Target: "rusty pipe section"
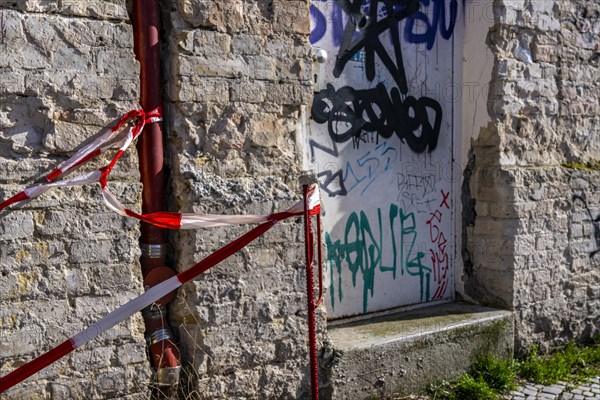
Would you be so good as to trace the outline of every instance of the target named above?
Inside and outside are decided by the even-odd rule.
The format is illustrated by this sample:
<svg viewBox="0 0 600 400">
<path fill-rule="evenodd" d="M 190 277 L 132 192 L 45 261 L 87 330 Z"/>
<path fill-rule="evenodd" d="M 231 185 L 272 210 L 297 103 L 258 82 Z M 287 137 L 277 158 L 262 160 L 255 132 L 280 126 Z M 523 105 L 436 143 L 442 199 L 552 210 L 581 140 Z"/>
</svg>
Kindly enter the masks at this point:
<svg viewBox="0 0 600 400">
<path fill-rule="evenodd" d="M 133 0 L 132 20 L 134 33 L 134 49 L 136 57 L 140 64 L 140 103 L 145 112 L 156 110 L 162 111 L 162 98 L 160 64 L 160 18 L 157 0 Z M 180 367 L 179 355 L 168 320 L 166 304 L 174 297 L 174 293 L 150 306 L 142 312 L 146 329 L 145 333 L 152 364 L 156 371 L 156 383 L 160 386 L 172 386 L 178 384 Z M 142 213 L 165 211 L 162 134 L 160 121 L 147 124 L 137 143 L 141 181 L 143 186 L 142 197 Z M 149 288 L 169 278 L 176 273 L 166 265 L 166 252 L 167 238 L 164 230 L 146 223 L 142 221 L 141 226 L 140 246 L 142 254 L 140 260 L 145 287 Z"/>
</svg>

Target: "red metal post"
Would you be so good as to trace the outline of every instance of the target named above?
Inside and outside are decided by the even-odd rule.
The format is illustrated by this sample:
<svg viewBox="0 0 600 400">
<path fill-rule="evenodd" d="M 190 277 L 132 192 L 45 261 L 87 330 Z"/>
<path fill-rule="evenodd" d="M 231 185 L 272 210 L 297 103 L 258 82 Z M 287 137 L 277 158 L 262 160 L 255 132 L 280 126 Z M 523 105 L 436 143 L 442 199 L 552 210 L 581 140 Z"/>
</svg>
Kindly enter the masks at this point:
<svg viewBox="0 0 600 400">
<path fill-rule="evenodd" d="M 140 102 L 145 112 L 156 110 L 162 111 L 162 95 L 160 65 L 160 14 L 157 0 L 134 0 L 133 9 L 134 46 L 136 57 L 140 64 Z M 149 342 L 152 363 L 157 373 L 157 381 L 159 385 L 170 386 L 178 383 L 179 373 L 179 352 L 173 341 L 172 333 L 168 323 L 166 304 L 174 295 L 163 299 L 143 312 L 146 328 L 146 336 Z M 137 143 L 141 181 L 143 185 L 142 196 L 142 213 L 165 211 L 163 160 L 163 146 L 161 126 L 160 122 L 147 124 Z M 140 260 L 145 285 L 151 287 L 172 276 L 174 272 L 166 266 L 166 232 L 162 229 L 142 222 L 140 242 L 142 253 Z"/>
<path fill-rule="evenodd" d="M 318 265 L 319 287 L 319 295 L 315 307 L 317 307 L 322 303 L 323 299 L 323 281 L 322 248 L 322 235 L 321 216 L 319 213 L 316 218 L 317 218 L 317 233 Z"/>
<path fill-rule="evenodd" d="M 308 199 L 309 193 L 309 185 L 303 184 L 304 213 L 305 244 L 306 262 L 306 281 L 307 295 L 308 317 L 309 341 L 310 364 L 311 382 L 311 391 L 313 400 L 319 400 L 318 373 L 317 345 L 316 336 L 316 332 L 315 311 L 316 307 L 314 297 L 314 284 L 313 255 L 314 248 L 312 226 L 309 211 Z"/>
</svg>

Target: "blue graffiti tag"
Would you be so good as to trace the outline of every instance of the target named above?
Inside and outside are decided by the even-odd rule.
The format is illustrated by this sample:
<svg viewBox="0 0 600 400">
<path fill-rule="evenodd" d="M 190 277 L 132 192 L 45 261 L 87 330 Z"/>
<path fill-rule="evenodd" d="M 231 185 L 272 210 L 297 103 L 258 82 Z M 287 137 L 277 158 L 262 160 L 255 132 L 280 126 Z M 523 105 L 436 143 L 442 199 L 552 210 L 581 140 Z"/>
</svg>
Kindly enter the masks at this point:
<svg viewBox="0 0 600 400">
<path fill-rule="evenodd" d="M 407 42 L 415 44 L 426 43 L 428 51 L 432 49 L 439 29 L 440 35 L 443 39 L 448 40 L 452 36 L 456 23 L 458 12 L 458 4 L 457 0 L 449 0 L 449 14 L 448 16 L 446 3 L 448 0 L 420 0 L 421 5 L 420 10 L 407 18 L 404 33 L 404 37 Z M 430 21 L 430 16 L 423 11 L 423 7 L 429 7 L 430 3 L 433 3 L 433 14 Z M 423 25 L 425 28 L 424 32 L 418 32 Z"/>
<path fill-rule="evenodd" d="M 313 44 L 321 40 L 325 35 L 327 28 L 327 21 L 325 17 L 321 11 L 313 4 L 311 4 L 310 9 L 310 16 L 314 27 L 311 32 L 309 38 L 310 43 Z"/>
<path fill-rule="evenodd" d="M 335 1 L 328 3 L 329 0 L 313 0 L 310 7 L 310 13 L 312 25 L 312 29 L 309 38 L 310 44 L 315 44 L 324 38 L 329 28 L 334 46 L 338 48 L 341 43 L 343 35 L 344 27 L 348 19 L 344 17 L 342 10 Z M 322 3 L 322 6 L 317 6 L 317 3 Z"/>
<path fill-rule="evenodd" d="M 420 6 L 418 12 L 408 17 L 404 26 L 404 40 L 409 43 L 416 44 L 425 43 L 428 50 L 432 49 L 439 31 L 441 37 L 446 40 L 450 39 L 454 31 L 458 16 L 458 0 L 419 0 Z M 345 26 L 349 19 L 342 11 L 338 3 L 334 0 L 313 0 L 309 10 L 312 20 L 312 28 L 309 39 L 311 44 L 315 44 L 324 38 L 329 27 L 334 46 L 339 47 L 342 41 Z M 363 15 L 369 15 L 372 0 L 361 0 L 360 10 Z M 388 4 L 383 4 L 377 11 L 378 18 L 385 18 L 389 15 Z M 401 8 L 399 4 L 391 3 L 392 14 Z M 324 3 L 323 9 L 318 7 L 316 3 Z M 326 7 L 329 12 L 327 16 L 322 10 Z M 466 0 L 462 0 L 463 10 Z M 432 10 L 428 10 L 432 4 Z"/>
</svg>

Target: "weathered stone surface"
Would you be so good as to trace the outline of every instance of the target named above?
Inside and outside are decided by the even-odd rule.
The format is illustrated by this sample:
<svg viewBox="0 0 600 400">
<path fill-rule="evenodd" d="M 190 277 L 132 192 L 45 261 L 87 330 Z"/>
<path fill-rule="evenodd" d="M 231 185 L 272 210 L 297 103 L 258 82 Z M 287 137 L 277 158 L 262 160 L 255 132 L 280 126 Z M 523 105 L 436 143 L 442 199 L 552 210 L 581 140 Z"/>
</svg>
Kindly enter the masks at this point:
<svg viewBox="0 0 600 400">
<path fill-rule="evenodd" d="M 310 103 L 312 97 L 310 52 L 307 39 L 309 23 L 308 1 L 277 1 L 270 3 L 251 1 L 215 2 L 213 1 L 171 1 L 179 12 L 170 14 L 168 69 L 174 80 L 170 83 L 169 126 L 173 206 L 182 210 L 216 213 L 268 213 L 283 209 L 300 197 L 297 179 L 300 167 L 296 137 L 300 115 L 297 106 Z M 269 233 L 182 289 L 171 308 L 173 321 L 182 340 L 184 360 L 192 372 L 191 389 L 206 393 L 217 393 L 224 398 L 298 398 L 306 395 L 308 359 L 301 226 L 294 222 L 277 224 Z M 230 227 L 177 234 L 178 269 L 186 269 L 199 259 L 247 231 L 247 227 Z M 324 318 L 319 315 L 319 327 L 324 329 Z M 294 40 L 294 34 L 302 34 L 303 40 Z"/>
<path fill-rule="evenodd" d="M 473 300 L 514 310 L 517 350 L 538 342 L 550 347 L 572 338 L 585 339 L 599 332 L 600 294 L 597 215 L 600 211 L 599 174 L 596 163 L 600 149 L 598 36 L 600 32 L 597 1 L 498 0 L 482 11 L 494 23 L 486 39 L 495 61 L 491 78 L 477 83 L 487 87 L 490 122 L 472 144 L 474 159 L 467 192 L 474 201 L 466 205 L 474 220 L 465 222 L 464 277 L 465 295 Z M 205 0 L 161 0 L 164 26 L 165 115 L 170 179 L 170 210 L 222 213 L 269 213 L 287 207 L 300 196 L 298 183 L 302 136 L 300 107 L 312 102 L 312 63 L 309 43 L 309 1 Z M 131 29 L 125 1 L 0 1 L 0 198 L 11 196 L 38 179 L 74 150 L 76 145 L 131 108 L 138 106 L 138 66 L 133 56 Z M 138 265 L 137 223 L 109 213 L 102 204 L 98 187 L 51 191 L 19 209 L 0 215 L 0 374 L 5 374 L 141 292 L 142 286 Z M 217 393 L 224 398 L 301 398 L 307 396 L 307 361 L 302 229 L 296 220 L 280 224 L 233 257 L 181 290 L 171 310 L 189 379 L 188 392 Z M 137 316 L 8 393 L 6 398 L 132 398 L 147 396 L 150 373 L 143 350 L 141 318 Z M 172 260 L 181 271 L 247 230 L 241 226 L 172 234 Z M 140 192 L 135 151 L 130 152 L 112 173 L 111 189 L 126 205 L 138 209 Z M 318 313 L 319 339 L 324 335 L 325 316 L 322 308 Z M 382 387 L 391 385 L 377 376 L 374 383 Z"/>
<path fill-rule="evenodd" d="M 597 114 L 600 70 L 597 58 L 598 44 L 592 45 L 588 36 L 598 28 L 599 4 L 582 0 L 572 2 L 550 1 L 500 1 L 494 8 L 494 24 L 488 36 L 488 43 L 495 56 L 495 71 L 492 78 L 488 107 L 493 125 L 473 143 L 475 167 L 470 175 L 470 188 L 476 215 L 473 226 L 467 228 L 467 246 L 472 264 L 465 267 L 466 293 L 473 299 L 515 310 L 517 351 L 536 343 L 546 346 L 560 345 L 571 339 L 586 340 L 600 332 L 598 287 L 600 282 L 594 274 L 600 264 L 597 218 L 600 207 L 600 172 L 597 164 L 600 151 L 600 131 Z"/>
<path fill-rule="evenodd" d="M 132 36 L 124 1 L 17 1 L 0 1 L 0 197 L 4 199 L 37 181 L 78 146 L 137 102 L 138 67 L 133 55 Z M 52 190 L 18 210 L 6 210 L 0 217 L 0 376 L 5 374 L 71 336 L 88 324 L 142 292 L 141 276 L 137 262 L 137 224 L 110 213 L 104 206 L 97 187 Z M 25 383 L 3 394 L 3 398 L 99 399 L 139 394 L 147 395 L 150 373 L 144 352 L 143 325 L 137 315 L 133 320 L 112 329 L 105 335 L 34 376 Z M 138 165 L 128 156 L 112 175 L 111 187 L 125 203 L 137 208 L 139 202 Z"/>
<path fill-rule="evenodd" d="M 193 27 L 208 27 L 223 31 L 232 30 L 230 31 L 237 31 L 244 25 L 244 9 L 242 0 L 235 0 L 227 2 L 216 2 L 204 0 L 178 0 L 179 10 L 183 19 Z"/>
</svg>

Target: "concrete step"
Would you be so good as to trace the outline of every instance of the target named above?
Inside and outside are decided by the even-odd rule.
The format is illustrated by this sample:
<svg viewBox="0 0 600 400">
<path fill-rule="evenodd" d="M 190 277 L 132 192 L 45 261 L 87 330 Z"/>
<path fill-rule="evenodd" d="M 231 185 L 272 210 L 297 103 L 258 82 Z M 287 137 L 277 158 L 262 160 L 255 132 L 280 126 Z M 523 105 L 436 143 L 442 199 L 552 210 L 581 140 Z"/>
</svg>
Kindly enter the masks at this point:
<svg viewBox="0 0 600 400">
<path fill-rule="evenodd" d="M 360 399 L 383 398 L 394 394 L 415 392 L 424 389 L 427 384 L 444 379 L 449 380 L 466 371 L 479 354 L 491 353 L 504 357 L 511 357 L 513 353 L 513 317 L 511 312 L 461 303 L 448 303 L 361 321 L 332 326 L 328 330 L 332 348 L 327 352 L 330 356 L 330 387 L 325 390 L 333 399 Z"/>
</svg>

